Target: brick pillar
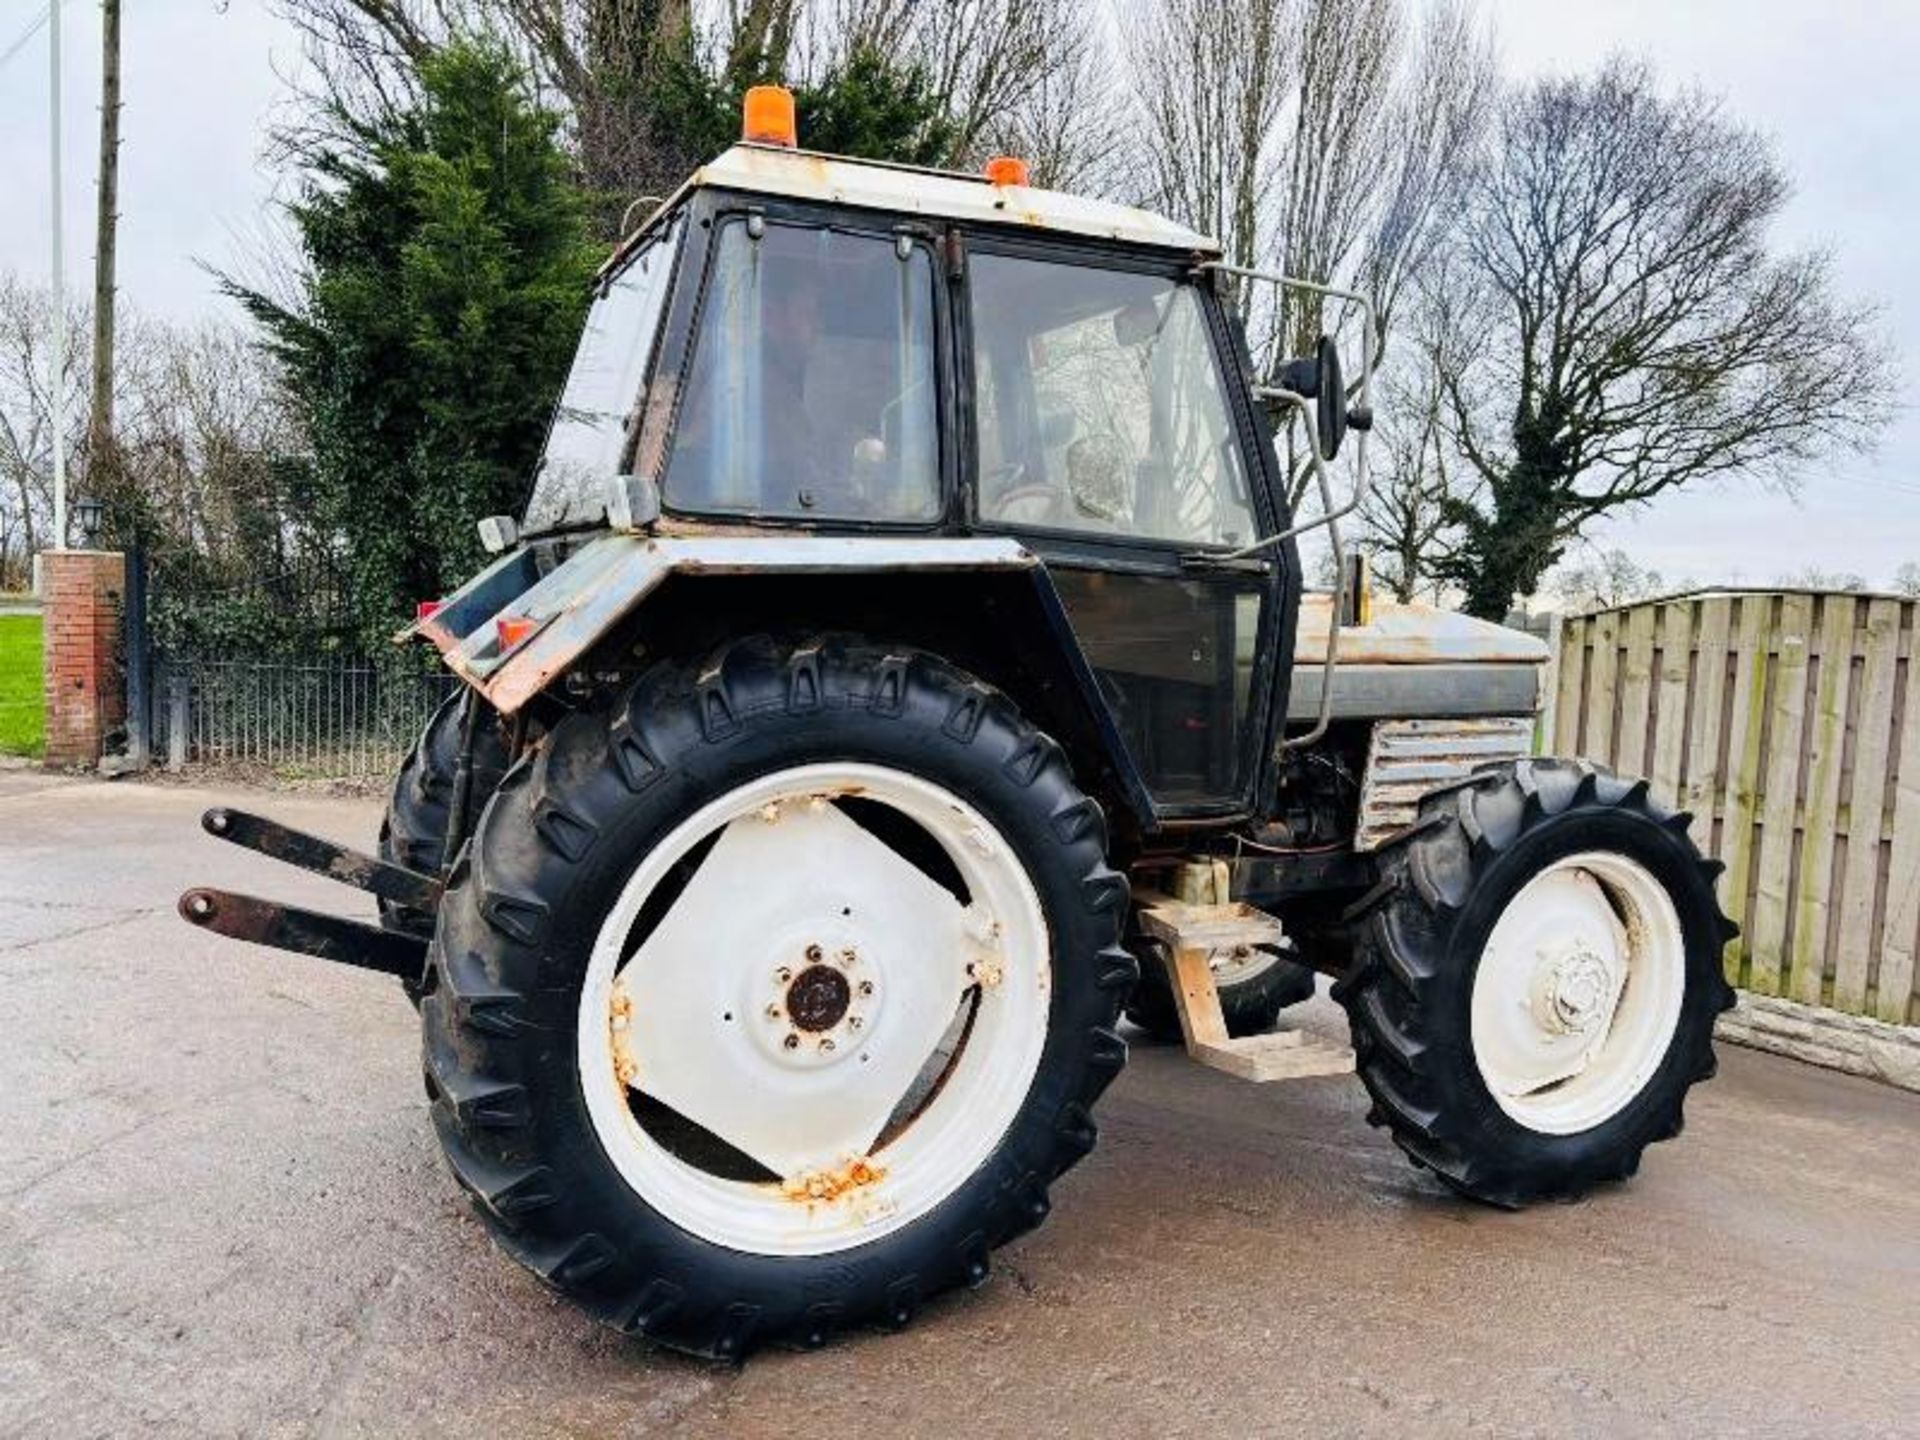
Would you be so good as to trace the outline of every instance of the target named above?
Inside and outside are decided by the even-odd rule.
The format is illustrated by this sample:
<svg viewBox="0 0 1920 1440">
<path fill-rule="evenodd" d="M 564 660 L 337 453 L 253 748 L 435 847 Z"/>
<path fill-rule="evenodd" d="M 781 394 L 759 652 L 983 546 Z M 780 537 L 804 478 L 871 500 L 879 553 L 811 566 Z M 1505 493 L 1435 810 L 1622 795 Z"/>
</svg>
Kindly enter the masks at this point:
<svg viewBox="0 0 1920 1440">
<path fill-rule="evenodd" d="M 125 712 L 121 673 L 117 661 L 125 571 L 124 555 L 116 552 L 82 551 L 47 552 L 41 556 L 44 605 L 44 656 L 46 683 L 46 766 L 95 765 L 101 757 L 104 735 L 124 722 Z"/>
</svg>

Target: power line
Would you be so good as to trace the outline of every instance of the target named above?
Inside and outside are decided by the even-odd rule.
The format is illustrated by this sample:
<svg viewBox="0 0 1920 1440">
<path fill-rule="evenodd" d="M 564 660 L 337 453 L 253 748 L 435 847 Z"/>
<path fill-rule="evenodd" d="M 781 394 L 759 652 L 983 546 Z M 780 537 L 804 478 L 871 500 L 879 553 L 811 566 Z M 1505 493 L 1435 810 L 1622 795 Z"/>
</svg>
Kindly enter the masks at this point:
<svg viewBox="0 0 1920 1440">
<path fill-rule="evenodd" d="M 50 3 L 41 9 L 38 14 L 7 48 L 0 56 L 0 67 L 4 66 L 16 56 L 38 33 L 50 17 L 52 7 Z"/>
</svg>

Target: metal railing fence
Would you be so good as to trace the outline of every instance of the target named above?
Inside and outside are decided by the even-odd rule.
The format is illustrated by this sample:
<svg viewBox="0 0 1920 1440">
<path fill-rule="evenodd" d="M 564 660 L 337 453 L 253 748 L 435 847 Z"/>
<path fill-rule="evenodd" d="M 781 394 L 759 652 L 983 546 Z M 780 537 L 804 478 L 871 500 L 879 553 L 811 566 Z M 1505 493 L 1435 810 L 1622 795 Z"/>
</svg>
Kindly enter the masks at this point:
<svg viewBox="0 0 1920 1440">
<path fill-rule="evenodd" d="M 173 762 L 260 766 L 290 777 L 364 779 L 393 774 L 432 714 L 459 683 L 453 675 L 401 663 L 376 666 L 363 659 L 265 657 L 221 660 L 187 657 L 163 659 L 155 688 L 154 754 Z"/>
</svg>

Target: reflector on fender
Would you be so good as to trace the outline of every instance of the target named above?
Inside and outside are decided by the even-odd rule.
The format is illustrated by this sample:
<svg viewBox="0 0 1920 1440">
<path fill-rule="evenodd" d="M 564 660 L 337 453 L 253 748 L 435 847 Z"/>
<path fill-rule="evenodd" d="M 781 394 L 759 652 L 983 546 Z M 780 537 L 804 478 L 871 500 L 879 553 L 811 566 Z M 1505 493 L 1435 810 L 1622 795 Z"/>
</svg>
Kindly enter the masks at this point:
<svg viewBox="0 0 1920 1440">
<path fill-rule="evenodd" d="M 526 616 L 507 616 L 496 619 L 496 628 L 500 644 L 499 648 L 503 654 L 516 648 L 531 636 L 540 626 L 540 621 Z"/>
</svg>

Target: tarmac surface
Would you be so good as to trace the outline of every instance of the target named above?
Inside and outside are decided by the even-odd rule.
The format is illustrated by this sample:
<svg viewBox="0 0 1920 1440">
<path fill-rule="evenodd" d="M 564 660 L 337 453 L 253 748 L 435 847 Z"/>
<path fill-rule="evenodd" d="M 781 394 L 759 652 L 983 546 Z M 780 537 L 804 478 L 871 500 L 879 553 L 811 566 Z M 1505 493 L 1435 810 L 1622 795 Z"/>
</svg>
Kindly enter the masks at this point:
<svg viewBox="0 0 1920 1440">
<path fill-rule="evenodd" d="M 205 838 L 195 820 L 212 793 L 171 785 L 73 781 L 0 770 L 0 1134 L 0 1434 L 35 1435 L 909 1435 L 1874 1435 L 1920 1433 L 1920 1096 L 1723 1046 L 1721 1077 L 1695 1094 L 1685 1137 L 1651 1152 L 1638 1180 L 1581 1202 L 1507 1215 L 1454 1200 L 1363 1123 L 1364 1095 L 1348 1076 L 1253 1088 L 1145 1043 L 1101 1106 L 1101 1147 L 1055 1189 L 1052 1221 L 1001 1253 L 986 1288 L 929 1305 L 905 1334 L 852 1336 L 817 1354 L 764 1353 L 736 1370 L 659 1353 L 588 1323 L 493 1249 L 442 1167 L 425 1111 L 413 1014 L 392 980 L 220 940 L 176 919 L 174 897 L 194 881 L 356 909 L 360 898 Z M 239 802 L 356 844 L 371 842 L 378 802 L 259 792 Z M 1323 997 L 1305 1023 L 1339 1024 Z"/>
</svg>

